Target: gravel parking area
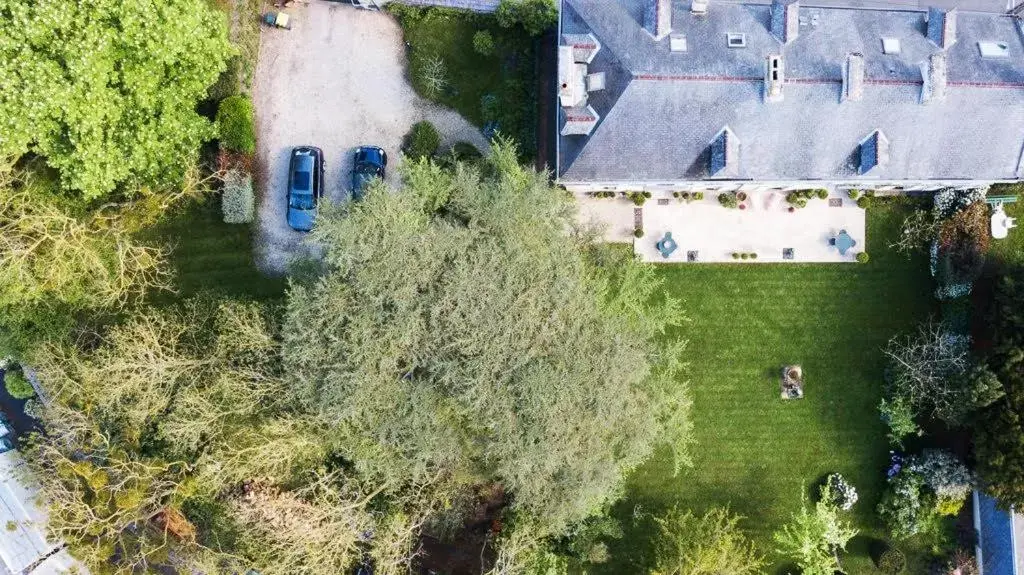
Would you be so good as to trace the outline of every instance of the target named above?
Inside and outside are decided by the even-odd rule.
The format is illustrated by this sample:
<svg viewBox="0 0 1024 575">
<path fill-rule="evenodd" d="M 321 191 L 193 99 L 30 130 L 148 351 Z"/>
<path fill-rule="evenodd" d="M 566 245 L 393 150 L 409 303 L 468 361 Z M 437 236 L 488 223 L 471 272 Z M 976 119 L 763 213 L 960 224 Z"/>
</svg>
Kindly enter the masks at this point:
<svg viewBox="0 0 1024 575">
<path fill-rule="evenodd" d="M 326 160 L 325 195 L 333 201 L 344 201 L 348 196 L 353 149 L 361 145 L 379 145 L 389 154 L 387 182 L 397 184 L 401 140 L 415 122 L 426 119 L 434 123 L 444 138 L 443 147 L 464 139 L 486 150 L 487 143 L 480 131 L 455 112 L 426 101 L 416 95 L 406 77 L 406 60 L 400 27 L 390 16 L 330 2 L 314 1 L 288 10 L 293 18 L 292 30 L 263 29 L 254 89 L 257 128 L 260 195 L 257 219 L 257 263 L 265 273 L 283 274 L 294 257 L 313 253 L 316 248 L 303 241 L 306 235 L 292 230 L 285 221 L 287 174 L 290 148 L 308 144 L 323 149 Z"/>
</svg>

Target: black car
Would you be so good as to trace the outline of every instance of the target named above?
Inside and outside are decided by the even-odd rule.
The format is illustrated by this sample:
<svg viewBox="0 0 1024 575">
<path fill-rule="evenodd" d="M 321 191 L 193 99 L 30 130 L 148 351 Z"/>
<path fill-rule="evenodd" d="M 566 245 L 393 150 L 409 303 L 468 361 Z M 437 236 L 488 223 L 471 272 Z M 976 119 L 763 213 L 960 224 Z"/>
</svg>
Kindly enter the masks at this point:
<svg viewBox="0 0 1024 575">
<path fill-rule="evenodd" d="M 365 193 L 366 188 L 376 179 L 383 179 L 385 175 L 385 170 L 387 163 L 387 155 L 382 148 L 374 146 L 363 146 L 356 148 L 354 155 L 354 166 L 352 174 L 352 199 L 361 200 Z"/>
<path fill-rule="evenodd" d="M 324 163 L 322 151 L 317 147 L 303 146 L 293 148 L 290 160 L 288 180 L 287 205 L 287 221 L 290 227 L 299 231 L 308 231 L 312 229 L 316 214 L 318 203 L 323 193 Z"/>
</svg>

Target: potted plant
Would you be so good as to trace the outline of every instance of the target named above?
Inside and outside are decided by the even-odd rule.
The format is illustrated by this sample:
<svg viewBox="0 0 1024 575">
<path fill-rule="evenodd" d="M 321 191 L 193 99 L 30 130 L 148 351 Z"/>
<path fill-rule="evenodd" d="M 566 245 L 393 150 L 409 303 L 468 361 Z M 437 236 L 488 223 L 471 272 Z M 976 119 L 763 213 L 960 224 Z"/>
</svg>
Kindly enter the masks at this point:
<svg viewBox="0 0 1024 575">
<path fill-rule="evenodd" d="M 793 206 L 789 206 L 786 210 L 790 213 L 795 213 L 796 208 Z"/>
<path fill-rule="evenodd" d="M 639 239 L 643 237 L 644 233 L 643 229 L 640 227 L 638 227 L 634 229 L 634 237 Z"/>
<path fill-rule="evenodd" d="M 746 200 L 747 199 L 747 195 L 746 193 L 741 191 L 742 192 L 737 192 L 736 197 L 738 201 L 742 202 Z"/>
<path fill-rule="evenodd" d="M 742 204 L 742 203 L 738 205 L 738 208 L 741 210 L 745 210 L 746 208 L 746 204 Z"/>
</svg>

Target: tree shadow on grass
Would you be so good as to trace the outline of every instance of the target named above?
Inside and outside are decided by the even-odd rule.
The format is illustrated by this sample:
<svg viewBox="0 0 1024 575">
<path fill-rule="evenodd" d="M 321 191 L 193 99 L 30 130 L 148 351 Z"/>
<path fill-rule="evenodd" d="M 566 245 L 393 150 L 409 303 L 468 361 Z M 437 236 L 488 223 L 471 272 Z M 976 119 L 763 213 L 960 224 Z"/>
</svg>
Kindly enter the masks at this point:
<svg viewBox="0 0 1024 575">
<path fill-rule="evenodd" d="M 670 480 L 677 481 L 680 487 L 676 493 L 666 490 L 659 491 L 665 498 L 653 497 L 649 494 L 640 494 L 633 490 L 627 490 L 626 497 L 613 507 L 610 514 L 619 521 L 624 536 L 620 539 L 606 541 L 610 554 L 609 562 L 595 566 L 589 571 L 595 575 L 607 575 L 627 573 L 646 573 L 655 568 L 657 560 L 657 538 L 658 528 L 655 518 L 662 515 L 674 505 L 700 516 L 715 507 L 727 507 L 733 513 L 741 516 L 740 526 L 749 535 L 752 526 L 765 524 L 774 519 L 764 505 L 757 505 L 758 495 L 765 493 L 764 474 L 761 469 L 749 469 L 743 480 L 726 485 L 702 486 L 695 470 L 684 470 L 675 478 L 662 478 L 661 485 Z M 774 550 L 759 543 L 759 550 L 770 562 L 775 559 Z M 652 467 L 664 453 L 659 450 L 646 467 L 637 472 L 650 471 Z M 715 498 L 693 501 L 688 497 L 696 493 L 704 494 L 713 493 Z"/>
</svg>

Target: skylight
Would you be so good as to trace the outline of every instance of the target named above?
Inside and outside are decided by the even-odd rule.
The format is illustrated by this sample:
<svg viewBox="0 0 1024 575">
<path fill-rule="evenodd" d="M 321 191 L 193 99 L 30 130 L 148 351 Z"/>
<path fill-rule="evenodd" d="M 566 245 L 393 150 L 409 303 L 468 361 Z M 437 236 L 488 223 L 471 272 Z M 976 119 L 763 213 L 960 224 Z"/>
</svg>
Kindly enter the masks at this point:
<svg viewBox="0 0 1024 575">
<path fill-rule="evenodd" d="M 882 41 L 883 54 L 899 54 L 901 50 L 900 40 L 897 38 L 883 38 Z"/>
<path fill-rule="evenodd" d="M 739 33 L 728 33 L 727 36 L 727 43 L 728 47 L 733 48 L 741 48 L 746 47 L 746 41 L 745 34 Z"/>
<path fill-rule="evenodd" d="M 670 48 L 672 52 L 685 52 L 687 49 L 687 45 L 686 36 L 681 34 L 674 34 L 670 36 Z"/>
<path fill-rule="evenodd" d="M 1009 57 L 1009 47 L 1006 42 L 982 41 L 977 43 L 982 57 L 987 58 L 1005 58 Z"/>
</svg>

